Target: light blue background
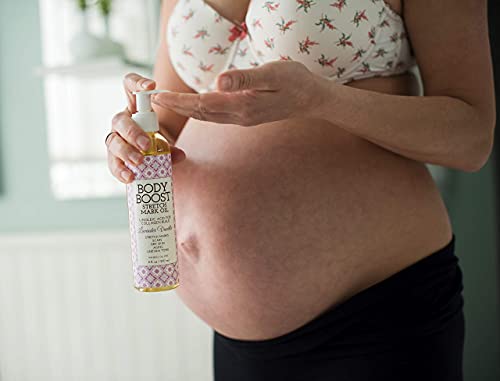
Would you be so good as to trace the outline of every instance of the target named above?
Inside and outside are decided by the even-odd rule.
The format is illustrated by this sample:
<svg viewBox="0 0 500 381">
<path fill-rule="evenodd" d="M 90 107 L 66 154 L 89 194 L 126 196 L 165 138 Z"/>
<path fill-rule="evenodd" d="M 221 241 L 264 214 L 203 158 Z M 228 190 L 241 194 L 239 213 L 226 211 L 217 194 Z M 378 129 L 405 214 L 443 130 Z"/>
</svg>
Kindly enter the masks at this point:
<svg viewBox="0 0 500 381">
<path fill-rule="evenodd" d="M 1 1 L 0 6 L 0 222 L 0 233 L 5 232 L 119 228 L 126 228 L 128 220 L 125 199 L 72 201 L 56 201 L 50 191 L 48 176 L 48 158 L 42 80 L 34 75 L 34 67 L 41 65 L 41 55 L 38 4 L 35 0 L 19 1 Z M 496 229 L 494 218 L 494 194 L 492 161 L 478 173 L 470 174 L 450 171 L 444 194 L 457 238 L 457 252 L 464 270 L 467 328 L 465 359 L 466 380 L 496 381 L 500 379 L 500 368 L 498 299 L 497 268 L 495 246 Z"/>
<path fill-rule="evenodd" d="M 1 163 L 2 187 L 4 191 L 0 196 L 0 231 L 22 231 L 64 229 L 92 229 L 110 227 L 126 227 L 128 222 L 124 199 L 61 202 L 54 199 L 51 194 L 48 173 L 48 162 L 46 120 L 44 105 L 42 79 L 34 75 L 35 67 L 41 66 L 41 55 L 38 2 L 34 0 L 22 1 L 0 1 L 0 121 Z M 104 138 L 107 131 L 103 131 Z"/>
</svg>

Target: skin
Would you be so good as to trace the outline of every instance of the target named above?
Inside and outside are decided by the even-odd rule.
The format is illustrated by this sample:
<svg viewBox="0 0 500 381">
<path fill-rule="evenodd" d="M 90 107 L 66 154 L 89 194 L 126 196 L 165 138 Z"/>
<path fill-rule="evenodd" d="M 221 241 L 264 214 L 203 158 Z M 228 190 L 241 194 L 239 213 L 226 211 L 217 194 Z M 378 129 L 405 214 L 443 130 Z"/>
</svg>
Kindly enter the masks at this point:
<svg viewBox="0 0 500 381">
<path fill-rule="evenodd" d="M 173 92 L 155 96 L 155 109 L 159 115 L 161 132 L 174 144 L 176 215 L 180 270 L 184 280 L 177 292 L 193 311 L 217 331 L 233 338 L 256 340 L 276 337 L 296 328 L 362 290 L 386 278 L 446 245 L 451 238 L 452 231 L 446 210 L 436 186 L 423 163 L 434 163 L 466 171 L 477 171 L 487 160 L 491 151 L 495 116 L 492 72 L 486 21 L 486 2 L 474 0 L 408 0 L 387 2 L 395 11 L 403 14 L 422 77 L 425 96 L 418 96 L 415 78 L 409 74 L 388 78 L 373 78 L 342 85 L 316 77 L 298 62 L 270 62 L 254 69 L 229 71 L 218 76 L 218 92 L 197 94 L 179 79 L 169 61 L 165 27 L 175 2 L 164 2 L 162 36 L 155 73 L 156 84 L 131 73 L 124 79 L 129 101 L 128 109 L 113 118 L 113 135 L 108 140 L 110 171 L 124 183 L 133 179 L 122 164 L 139 151 L 138 138 L 143 134 L 129 117 L 135 106 L 131 92 L 140 88 L 167 88 Z M 244 20 L 249 1 L 212 0 L 209 4 L 229 19 Z M 231 79 L 225 88 L 223 79 Z"/>
</svg>

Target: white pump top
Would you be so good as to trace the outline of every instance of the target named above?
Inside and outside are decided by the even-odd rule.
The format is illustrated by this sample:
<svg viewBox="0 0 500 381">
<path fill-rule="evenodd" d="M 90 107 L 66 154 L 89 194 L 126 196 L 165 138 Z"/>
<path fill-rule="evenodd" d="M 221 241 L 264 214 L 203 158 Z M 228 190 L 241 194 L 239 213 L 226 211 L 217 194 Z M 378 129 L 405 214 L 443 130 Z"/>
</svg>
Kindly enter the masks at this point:
<svg viewBox="0 0 500 381">
<path fill-rule="evenodd" d="M 132 119 L 146 132 L 154 132 L 159 131 L 159 126 L 157 116 L 155 112 L 153 111 L 151 101 L 151 95 L 159 93 L 170 92 L 169 90 L 152 90 L 150 91 L 141 91 L 133 93 L 136 97 L 137 112 L 132 115 Z"/>
</svg>

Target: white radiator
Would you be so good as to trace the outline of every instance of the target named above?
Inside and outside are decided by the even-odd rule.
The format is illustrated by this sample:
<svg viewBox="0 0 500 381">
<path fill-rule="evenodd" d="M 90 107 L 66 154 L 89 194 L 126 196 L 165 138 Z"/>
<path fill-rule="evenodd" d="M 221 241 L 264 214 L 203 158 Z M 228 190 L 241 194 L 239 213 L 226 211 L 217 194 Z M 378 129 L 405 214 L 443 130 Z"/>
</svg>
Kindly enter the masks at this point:
<svg viewBox="0 0 500 381">
<path fill-rule="evenodd" d="M 101 233 L 92 232 L 0 235 L 0 381 L 207 381 L 212 380 L 212 341 L 210 329 L 182 304 L 174 291 L 155 293 L 140 293 L 133 288 L 128 231 Z"/>
</svg>

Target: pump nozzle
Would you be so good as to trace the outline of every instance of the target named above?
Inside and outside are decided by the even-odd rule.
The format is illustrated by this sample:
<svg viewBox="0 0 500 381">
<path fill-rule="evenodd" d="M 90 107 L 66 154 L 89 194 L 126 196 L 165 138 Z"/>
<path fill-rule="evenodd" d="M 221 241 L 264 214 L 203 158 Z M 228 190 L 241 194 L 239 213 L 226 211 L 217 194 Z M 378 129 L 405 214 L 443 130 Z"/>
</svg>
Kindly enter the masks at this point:
<svg viewBox="0 0 500 381">
<path fill-rule="evenodd" d="M 138 112 L 151 112 L 152 110 L 151 99 L 151 94 L 170 92 L 169 90 L 152 90 L 148 91 L 141 91 L 133 92 L 134 95 L 136 95 L 136 99 L 137 109 Z"/>
<path fill-rule="evenodd" d="M 157 114 L 153 112 L 151 102 L 151 94 L 154 94 L 166 92 L 171 92 L 168 90 L 153 90 L 149 91 L 144 91 L 132 92 L 136 96 L 137 112 L 132 115 L 132 119 L 146 132 L 155 132 L 159 130 L 158 120 L 156 115 Z"/>
</svg>

